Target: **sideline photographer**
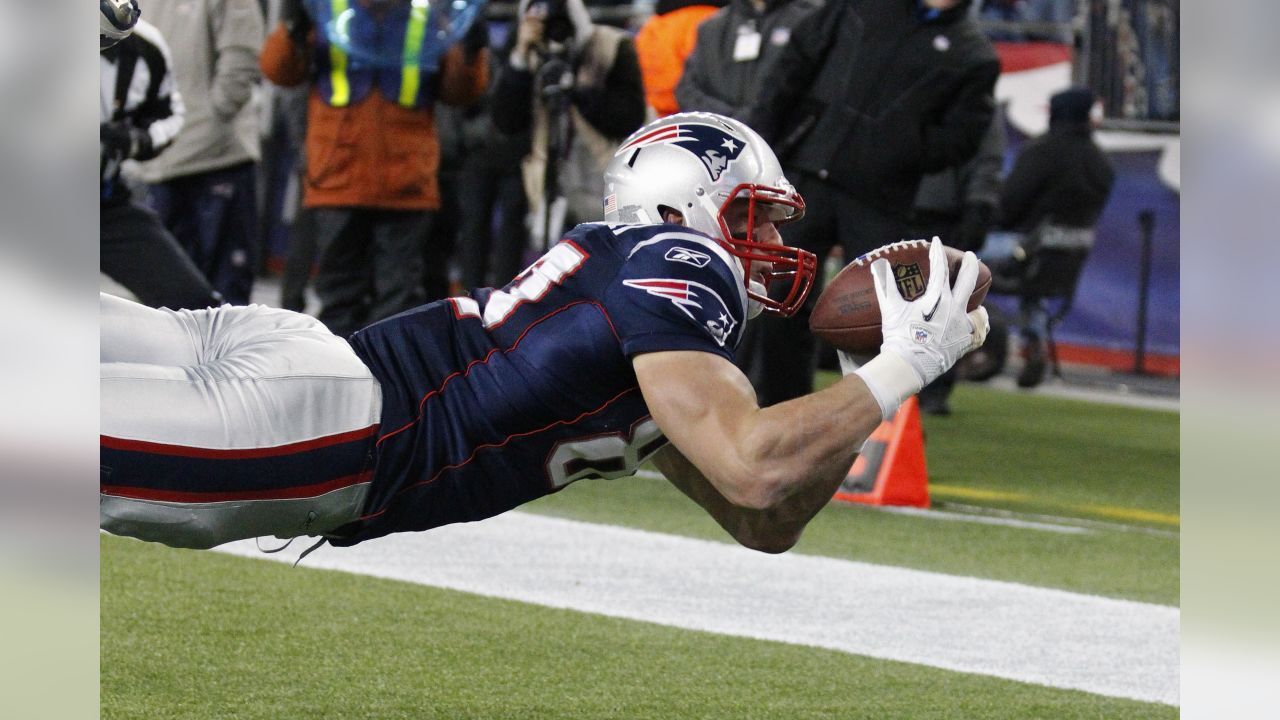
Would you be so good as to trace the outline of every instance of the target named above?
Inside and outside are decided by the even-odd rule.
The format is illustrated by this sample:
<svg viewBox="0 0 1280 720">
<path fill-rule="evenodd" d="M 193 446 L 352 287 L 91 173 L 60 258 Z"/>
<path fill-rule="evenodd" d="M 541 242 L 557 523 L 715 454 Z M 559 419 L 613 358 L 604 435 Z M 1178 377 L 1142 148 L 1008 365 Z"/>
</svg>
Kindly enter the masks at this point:
<svg viewBox="0 0 1280 720">
<path fill-rule="evenodd" d="M 599 216 L 603 191 L 602 172 L 620 141 L 644 123 L 646 110 L 642 77 L 633 40 L 622 30 L 592 23 L 582 0 L 520 0 L 518 25 L 509 57 L 495 85 L 494 123 L 500 130 L 513 134 L 532 128 L 532 149 L 522 164 L 524 184 L 534 219 L 532 232 L 539 246 L 564 229 Z"/>
</svg>

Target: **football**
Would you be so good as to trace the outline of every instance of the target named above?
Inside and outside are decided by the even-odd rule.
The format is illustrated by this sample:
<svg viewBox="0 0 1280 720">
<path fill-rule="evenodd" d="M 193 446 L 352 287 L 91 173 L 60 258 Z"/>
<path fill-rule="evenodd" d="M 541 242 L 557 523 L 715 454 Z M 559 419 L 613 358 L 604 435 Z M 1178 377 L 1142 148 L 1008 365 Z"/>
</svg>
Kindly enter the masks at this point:
<svg viewBox="0 0 1280 720">
<path fill-rule="evenodd" d="M 880 310 L 870 269 L 871 262 L 879 258 L 886 258 L 890 263 L 898 290 L 906 300 L 913 300 L 923 295 L 929 278 L 929 240 L 918 239 L 901 241 L 884 246 L 859 257 L 842 269 L 829 283 L 818 299 L 810 318 L 810 329 L 817 336 L 839 349 L 853 354 L 872 355 L 877 353 L 882 342 Z M 989 268 L 980 263 L 977 282 L 966 309 L 971 312 L 979 307 L 991 285 L 992 277 Z M 946 253 L 952 284 L 963 260 L 963 252 L 947 246 Z"/>
</svg>

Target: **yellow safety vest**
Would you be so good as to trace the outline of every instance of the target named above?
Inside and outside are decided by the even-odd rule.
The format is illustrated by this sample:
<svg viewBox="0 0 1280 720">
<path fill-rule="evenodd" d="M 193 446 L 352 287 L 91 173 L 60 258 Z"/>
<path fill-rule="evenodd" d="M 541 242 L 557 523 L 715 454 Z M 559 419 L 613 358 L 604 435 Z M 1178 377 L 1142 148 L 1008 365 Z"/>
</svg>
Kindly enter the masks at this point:
<svg viewBox="0 0 1280 720">
<path fill-rule="evenodd" d="M 398 100 L 400 105 L 409 108 L 414 107 L 421 84 L 421 71 L 419 59 L 426 31 L 426 26 L 430 9 L 427 0 L 411 0 L 402 53 L 401 78 Z M 351 98 L 350 82 L 348 78 L 348 54 L 331 41 L 328 48 L 330 61 L 330 82 L 332 90 L 329 103 L 332 107 L 343 107 L 349 105 Z M 330 10 L 335 23 L 350 22 L 343 17 L 349 10 L 349 0 L 330 0 Z"/>
</svg>

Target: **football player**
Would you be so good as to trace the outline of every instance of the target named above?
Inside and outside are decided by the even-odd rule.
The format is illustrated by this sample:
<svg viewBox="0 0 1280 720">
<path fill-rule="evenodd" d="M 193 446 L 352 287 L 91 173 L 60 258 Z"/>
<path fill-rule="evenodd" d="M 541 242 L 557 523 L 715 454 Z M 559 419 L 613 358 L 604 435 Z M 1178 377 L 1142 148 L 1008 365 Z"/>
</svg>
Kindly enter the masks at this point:
<svg viewBox="0 0 1280 720">
<path fill-rule="evenodd" d="M 579 225 L 504 288 L 485 288 L 417 308 L 355 332 L 348 343 L 305 315 L 255 305 L 194 311 L 156 310 L 103 295 L 101 353 L 101 526 L 108 531 L 184 547 L 207 547 L 244 537 L 313 535 L 340 547 L 392 533 L 488 518 L 583 479 L 628 477 L 648 459 L 742 544 L 768 553 L 785 551 L 838 487 L 863 440 L 907 398 L 983 340 L 986 317 L 964 313 L 979 267 L 968 253 L 952 290 L 941 244 L 932 246 L 930 285 L 922 299 L 907 303 L 897 293 L 887 261 L 872 265 L 885 321 L 883 352 L 829 389 L 762 410 L 748 381 L 731 361 L 744 324 L 757 313 L 791 314 L 803 303 L 818 264 L 812 254 L 782 244 L 778 226 L 801 217 L 805 207 L 762 138 L 738 121 L 707 113 L 684 113 L 650 123 L 622 143 L 606 171 L 605 222 Z"/>
</svg>

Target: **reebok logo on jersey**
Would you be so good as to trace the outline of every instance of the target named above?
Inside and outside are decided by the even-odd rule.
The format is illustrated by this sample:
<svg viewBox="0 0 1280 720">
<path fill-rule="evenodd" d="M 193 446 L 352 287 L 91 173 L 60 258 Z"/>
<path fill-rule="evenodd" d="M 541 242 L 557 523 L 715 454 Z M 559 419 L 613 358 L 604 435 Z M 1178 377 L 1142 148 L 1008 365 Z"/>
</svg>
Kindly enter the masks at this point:
<svg viewBox="0 0 1280 720">
<path fill-rule="evenodd" d="M 731 134 L 719 126 L 700 123 L 682 123 L 662 127 L 640 136 L 623 145 L 614 155 L 619 156 L 653 145 L 668 144 L 680 147 L 690 152 L 700 159 L 713 182 L 717 181 L 731 162 L 737 159 L 745 147 L 746 141 Z"/>
<path fill-rule="evenodd" d="M 722 348 L 738 323 L 719 294 L 707 286 L 695 282 L 675 279 L 642 279 L 640 280 L 623 280 L 624 285 L 670 301 L 696 323 L 705 329 Z"/>
<path fill-rule="evenodd" d="M 707 266 L 711 260 L 710 256 L 702 252 L 682 247 L 673 247 L 667 251 L 664 257 L 668 261 L 684 263 L 700 268 Z"/>
</svg>

